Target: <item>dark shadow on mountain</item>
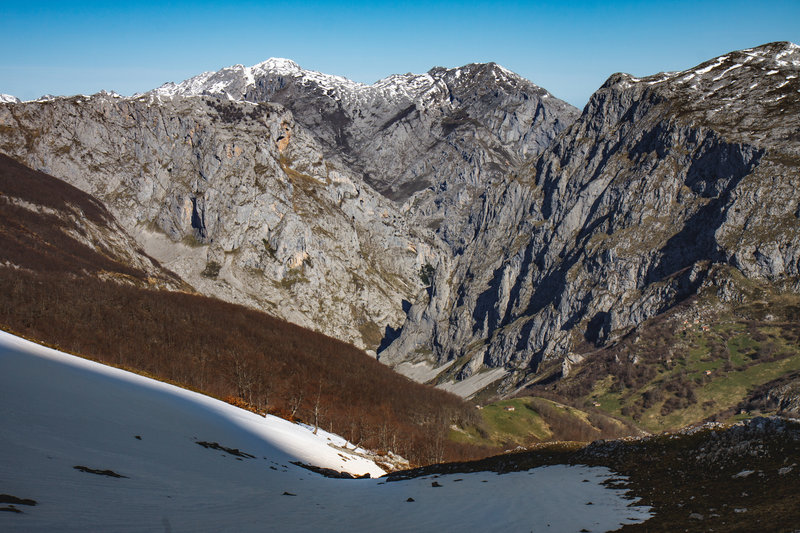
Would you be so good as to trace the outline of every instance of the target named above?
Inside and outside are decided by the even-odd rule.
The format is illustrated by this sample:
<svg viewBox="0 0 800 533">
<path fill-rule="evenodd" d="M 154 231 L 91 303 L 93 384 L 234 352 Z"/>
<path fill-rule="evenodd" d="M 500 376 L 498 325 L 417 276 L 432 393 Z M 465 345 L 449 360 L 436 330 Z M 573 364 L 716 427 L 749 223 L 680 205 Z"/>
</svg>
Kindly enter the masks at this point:
<svg viewBox="0 0 800 533">
<path fill-rule="evenodd" d="M 379 355 L 383 351 L 395 340 L 399 337 L 402 330 L 402 326 L 397 328 L 393 328 L 389 325 L 387 325 L 384 332 L 384 335 L 379 346 L 376 351 Z"/>
<path fill-rule="evenodd" d="M 715 234 L 725 219 L 731 204 L 731 193 L 746 175 L 750 174 L 758 164 L 765 151 L 745 145 L 734 145 L 721 142 L 713 132 L 708 134 L 702 146 L 706 147 L 701 155 L 694 160 L 688 171 L 684 182 L 694 193 L 711 200 L 697 210 L 685 223 L 682 230 L 669 239 L 659 253 L 660 258 L 649 270 L 645 278 L 648 285 L 671 276 L 701 261 L 719 262 L 725 259 L 719 249 Z"/>
<path fill-rule="evenodd" d="M 483 329 L 483 324 L 487 323 L 487 331 L 491 332 L 495 330 L 500 320 L 499 314 L 497 312 L 494 305 L 497 301 L 502 277 L 504 269 L 504 265 L 495 270 L 489 284 L 488 288 L 479 295 L 476 301 L 473 313 L 473 333 L 477 333 Z"/>
<path fill-rule="evenodd" d="M 599 346 L 604 343 L 611 331 L 611 313 L 603 311 L 595 314 L 588 322 L 584 336 L 587 341 Z"/>
</svg>

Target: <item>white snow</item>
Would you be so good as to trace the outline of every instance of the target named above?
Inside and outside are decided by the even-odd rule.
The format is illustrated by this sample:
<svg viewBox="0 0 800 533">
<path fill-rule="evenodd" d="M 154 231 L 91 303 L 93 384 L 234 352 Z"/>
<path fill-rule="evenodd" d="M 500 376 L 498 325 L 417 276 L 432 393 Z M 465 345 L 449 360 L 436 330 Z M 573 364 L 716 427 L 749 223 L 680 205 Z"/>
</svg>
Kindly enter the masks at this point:
<svg viewBox="0 0 800 533">
<path fill-rule="evenodd" d="M 403 362 L 392 368 L 397 372 L 415 381 L 423 383 L 427 382 L 436 377 L 443 371 L 450 367 L 457 360 L 453 359 L 440 366 L 436 367 L 426 361 L 422 361 L 414 363 L 407 361 Z"/>
<path fill-rule="evenodd" d="M 672 79 L 675 75 L 680 73 L 671 71 L 669 72 L 664 72 L 649 78 L 655 78 L 651 81 L 647 81 L 647 85 L 652 85 L 656 84 Z"/>
<path fill-rule="evenodd" d="M 706 67 L 699 69 L 695 71 L 698 75 L 703 75 L 722 64 L 728 57 L 727 55 L 716 58 L 715 62 Z"/>
<path fill-rule="evenodd" d="M 17 103 L 21 101 L 13 95 L 5 94 L 0 94 L 0 103 Z"/>
<path fill-rule="evenodd" d="M 714 78 L 713 79 L 712 81 L 717 81 L 724 77 L 727 73 L 732 71 L 743 66 L 743 64 L 738 63 L 733 65 Z"/>
<path fill-rule="evenodd" d="M 464 398 L 468 398 L 495 381 L 502 378 L 508 374 L 508 371 L 501 367 L 482 372 L 477 373 L 461 381 L 452 383 L 450 382 L 439 385 L 440 388 Z"/>
<path fill-rule="evenodd" d="M 613 475 L 608 469 L 579 466 L 554 466 L 501 475 L 488 472 L 447 475 L 392 482 L 383 479 L 332 480 L 289 463 L 296 460 L 353 472 L 381 473 L 372 461 L 328 444 L 347 444 L 340 438 L 271 417 L 264 418 L 208 397 L 58 352 L 0 331 L 0 493 L 37 501 L 36 506 L 16 505 L 24 514 L 0 513 L 1 531 L 452 531 L 580 531 L 603 531 L 649 518 L 648 508 L 633 506 L 621 491 L 600 484 Z M 255 457 L 236 457 L 227 451 L 198 446 L 199 440 L 239 449 Z M 111 471 L 127 477 L 119 478 L 76 470 L 75 466 Z"/>
</svg>

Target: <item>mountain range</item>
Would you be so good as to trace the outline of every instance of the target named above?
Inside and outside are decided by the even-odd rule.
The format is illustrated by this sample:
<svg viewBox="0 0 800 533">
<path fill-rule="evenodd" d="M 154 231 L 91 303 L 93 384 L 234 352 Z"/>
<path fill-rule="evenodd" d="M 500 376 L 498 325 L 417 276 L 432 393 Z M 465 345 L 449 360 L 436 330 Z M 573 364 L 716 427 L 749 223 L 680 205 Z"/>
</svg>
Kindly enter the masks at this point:
<svg viewBox="0 0 800 533">
<path fill-rule="evenodd" d="M 800 46 L 781 42 L 726 54 L 687 70 L 640 78 L 613 73 L 581 112 L 534 84 L 493 63 L 391 76 L 370 85 L 302 69 L 291 60 L 271 59 L 252 67 L 236 65 L 126 98 L 113 93 L 22 101 L 4 96 L 0 106 L 0 150 L 28 166 L 63 179 L 101 201 L 140 247 L 198 292 L 258 309 L 356 345 L 415 380 L 433 383 L 466 397 L 486 391 L 510 395 L 579 375 L 607 350 L 642 334 L 657 318 L 708 314 L 778 298 L 788 301 L 782 314 L 742 317 L 777 326 L 791 319 L 800 286 L 800 113 Z M 658 364 L 677 357 L 668 346 Z M 635 347 L 624 357 L 637 364 Z"/>
</svg>

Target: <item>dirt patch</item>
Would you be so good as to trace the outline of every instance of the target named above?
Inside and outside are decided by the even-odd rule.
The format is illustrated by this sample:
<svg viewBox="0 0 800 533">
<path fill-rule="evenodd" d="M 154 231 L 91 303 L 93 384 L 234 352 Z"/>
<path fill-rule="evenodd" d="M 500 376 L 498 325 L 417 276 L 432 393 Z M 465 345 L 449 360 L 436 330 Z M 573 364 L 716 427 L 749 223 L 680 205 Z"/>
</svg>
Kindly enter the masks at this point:
<svg viewBox="0 0 800 533">
<path fill-rule="evenodd" d="M 4 494 L 0 494 L 0 503 L 21 505 L 34 506 L 38 503 L 32 499 L 24 499 L 16 497 L 12 495 Z"/>
<path fill-rule="evenodd" d="M 354 476 L 347 472 L 342 472 L 329 468 L 320 467 L 300 462 L 291 461 L 291 463 L 306 469 L 317 473 L 329 478 L 348 479 L 362 479 L 371 477 L 369 473 L 367 473 L 361 476 Z"/>
<path fill-rule="evenodd" d="M 197 444 L 205 448 L 210 449 L 214 449 L 218 450 L 223 451 L 231 455 L 243 458 L 255 458 L 255 456 L 242 451 L 236 448 L 230 448 L 223 446 L 218 443 L 214 442 L 198 441 Z"/>
<path fill-rule="evenodd" d="M 84 466 L 79 465 L 72 468 L 83 472 L 111 477 L 118 478 L 127 478 L 129 477 L 117 473 L 111 470 L 104 470 L 94 469 Z"/>
</svg>

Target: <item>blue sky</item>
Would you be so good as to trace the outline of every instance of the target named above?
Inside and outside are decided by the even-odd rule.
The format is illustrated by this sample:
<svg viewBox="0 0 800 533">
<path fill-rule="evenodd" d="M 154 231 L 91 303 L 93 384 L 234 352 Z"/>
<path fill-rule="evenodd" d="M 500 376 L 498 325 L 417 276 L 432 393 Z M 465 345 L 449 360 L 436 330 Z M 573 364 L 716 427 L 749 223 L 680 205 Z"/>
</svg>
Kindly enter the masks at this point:
<svg viewBox="0 0 800 533">
<path fill-rule="evenodd" d="M 496 61 L 580 108 L 613 72 L 624 71 L 638 76 L 687 68 L 726 52 L 782 39 L 800 43 L 800 1 L 715 1 L 607 2 L 587 1 L 559 2 L 400 2 L 388 4 L 356 1 L 343 4 L 328 2 L 171 2 L 167 0 L 158 2 L 0 2 L 0 91 L 28 100 L 44 94 L 94 93 L 104 88 L 126 94 L 148 90 L 168 81 L 179 81 L 204 71 L 239 63 L 251 65 L 272 57 L 287 57 L 307 68 L 371 83 L 392 73 L 423 72 L 434 66 L 456 67 L 471 62 Z"/>
</svg>

